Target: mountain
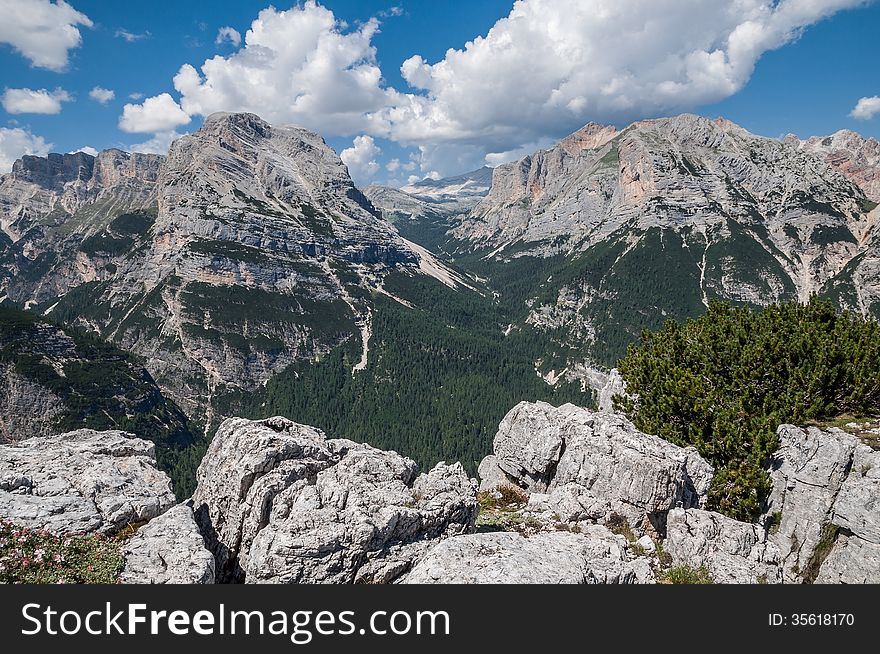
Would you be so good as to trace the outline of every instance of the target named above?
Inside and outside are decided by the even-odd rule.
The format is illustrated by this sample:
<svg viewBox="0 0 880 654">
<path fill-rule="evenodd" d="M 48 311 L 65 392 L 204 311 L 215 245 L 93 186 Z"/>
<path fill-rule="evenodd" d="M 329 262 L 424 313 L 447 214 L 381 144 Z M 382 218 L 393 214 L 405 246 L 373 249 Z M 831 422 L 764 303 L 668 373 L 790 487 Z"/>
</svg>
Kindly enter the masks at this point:
<svg viewBox="0 0 880 654">
<path fill-rule="evenodd" d="M 836 170 L 861 187 L 867 197 L 874 203 L 880 202 L 880 142 L 876 139 L 864 137 L 850 130 L 841 130 L 829 136 L 823 137 L 811 137 L 803 142 L 790 134 L 784 141 L 802 150 L 820 157 Z"/>
<path fill-rule="evenodd" d="M 581 343 L 580 351 L 559 364 L 566 367 L 580 356 L 612 366 L 643 328 L 657 328 L 663 321 L 698 315 L 713 298 L 756 307 L 779 301 L 805 300 L 817 293 L 833 296 L 840 306 L 869 315 L 880 315 L 880 262 L 876 255 L 876 204 L 859 185 L 874 174 L 868 155 L 863 153 L 858 175 L 847 175 L 804 146 L 754 135 L 728 121 L 685 115 L 636 123 L 623 130 L 591 124 L 550 148 L 495 169 L 490 193 L 445 233 L 444 251 L 454 252 L 456 265 L 483 279 L 510 307 L 514 329 L 529 324 L 547 332 L 563 349 Z"/>
<path fill-rule="evenodd" d="M 29 313 L 7 307 L 0 307 L 0 368 L 3 372 L 0 396 L 0 442 L 10 442 L 82 428 L 135 430 L 143 437 L 165 446 L 190 444 L 192 438 L 186 418 L 179 408 L 163 397 L 157 385 L 135 357 L 90 335 Z"/>
<path fill-rule="evenodd" d="M 477 170 L 460 175 L 440 179 L 426 178 L 402 187 L 401 191 L 427 203 L 439 205 L 450 210 L 458 210 L 475 206 L 489 191 L 492 185 L 493 169 L 489 167 L 483 167 Z"/>
<path fill-rule="evenodd" d="M 403 187 L 399 189 L 375 184 L 364 189 L 364 194 L 389 222 L 393 223 L 403 237 L 426 247 L 433 252 L 442 253 L 444 243 L 448 241 L 446 235 L 457 223 L 456 216 L 466 213 L 478 204 L 489 192 L 492 182 L 493 169 L 485 167 L 478 170 L 458 176 L 436 180 L 428 178 Z"/>
<path fill-rule="evenodd" d="M 338 156 L 317 135 L 296 127 L 273 127 L 251 114 L 215 114 L 194 134 L 175 141 L 166 160 L 152 159 L 148 175 L 136 166 L 129 176 L 123 163 L 139 160 L 137 155 L 102 153 L 96 160 L 82 154 L 23 159 L 1 183 L 7 207 L 23 207 L 9 214 L 3 292 L 16 302 L 35 306 L 62 320 L 79 324 L 142 356 L 158 383 L 176 397 L 189 415 L 198 415 L 224 387 L 253 389 L 297 360 L 314 360 L 352 337 L 367 339 L 370 316 L 369 289 L 379 286 L 385 272 L 399 266 L 418 272 L 421 258 L 376 212 L 353 183 Z M 118 165 L 101 168 L 96 163 L 107 160 Z"/>
</svg>

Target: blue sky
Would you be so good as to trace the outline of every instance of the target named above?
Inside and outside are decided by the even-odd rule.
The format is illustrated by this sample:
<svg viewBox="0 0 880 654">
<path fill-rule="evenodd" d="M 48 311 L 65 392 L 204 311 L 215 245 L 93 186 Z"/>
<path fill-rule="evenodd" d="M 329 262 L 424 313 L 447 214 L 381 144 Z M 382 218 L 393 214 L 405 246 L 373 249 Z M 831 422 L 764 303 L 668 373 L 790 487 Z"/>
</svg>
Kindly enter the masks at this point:
<svg viewBox="0 0 880 654">
<path fill-rule="evenodd" d="M 0 24 L 0 90 L 4 93 L 0 119 L 0 167 L 23 153 L 111 147 L 163 150 L 174 136 L 196 130 L 205 116 L 216 110 L 252 110 L 275 122 L 297 122 L 320 132 L 344 157 L 357 181 L 402 184 L 409 178 L 454 173 L 507 160 L 548 144 L 590 121 L 624 125 L 634 119 L 687 111 L 728 118 L 754 132 L 773 137 L 792 132 L 804 137 L 848 128 L 876 138 L 880 132 L 880 80 L 876 62 L 880 60 L 880 3 L 860 0 L 743 0 L 735 12 L 731 3 L 696 0 L 522 0 L 515 9 L 512 0 L 433 0 L 325 0 L 319 4 L 280 2 L 271 11 L 267 1 L 136 1 L 72 0 L 60 7 L 47 0 L 2 0 L 5 28 Z M 55 28 L 69 24 L 80 33 L 79 43 L 59 52 Z M 91 99 L 94 87 L 113 91 L 113 98 Z M 232 27 L 234 37 L 216 42 L 221 27 Z M 857 119 L 850 116 L 861 98 L 869 99 Z M 27 91 L 46 91 L 35 106 Z M 220 57 L 209 73 L 202 66 L 212 57 Z M 185 64 L 192 65 L 191 75 L 178 75 Z M 119 129 L 126 104 L 133 108 Z M 263 36 L 245 36 L 252 26 Z"/>
</svg>

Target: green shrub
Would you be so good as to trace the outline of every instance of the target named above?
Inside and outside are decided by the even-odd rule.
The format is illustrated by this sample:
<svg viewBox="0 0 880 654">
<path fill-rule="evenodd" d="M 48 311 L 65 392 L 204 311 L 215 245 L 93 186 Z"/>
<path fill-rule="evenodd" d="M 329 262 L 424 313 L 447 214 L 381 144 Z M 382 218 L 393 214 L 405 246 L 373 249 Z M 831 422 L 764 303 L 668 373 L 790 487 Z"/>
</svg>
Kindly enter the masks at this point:
<svg viewBox="0 0 880 654">
<path fill-rule="evenodd" d="M 616 403 L 640 429 L 682 446 L 693 445 L 717 470 L 709 496 L 709 508 L 741 520 L 753 520 L 759 513 L 771 487 L 766 468 L 769 458 L 779 446 L 775 431 L 779 424 L 829 418 L 840 414 L 871 415 L 880 412 L 880 325 L 848 313 L 838 313 L 830 302 L 814 299 L 808 305 L 783 304 L 756 311 L 713 302 L 704 316 L 679 324 L 669 321 L 660 331 L 643 333 L 640 343 L 633 345 L 618 366 L 630 393 L 639 400 L 617 397 Z"/>
<path fill-rule="evenodd" d="M 702 567 L 698 569 L 687 566 L 677 566 L 664 571 L 660 574 L 660 579 L 662 583 L 677 585 L 700 585 L 715 584 L 714 580 L 708 570 Z"/>
</svg>

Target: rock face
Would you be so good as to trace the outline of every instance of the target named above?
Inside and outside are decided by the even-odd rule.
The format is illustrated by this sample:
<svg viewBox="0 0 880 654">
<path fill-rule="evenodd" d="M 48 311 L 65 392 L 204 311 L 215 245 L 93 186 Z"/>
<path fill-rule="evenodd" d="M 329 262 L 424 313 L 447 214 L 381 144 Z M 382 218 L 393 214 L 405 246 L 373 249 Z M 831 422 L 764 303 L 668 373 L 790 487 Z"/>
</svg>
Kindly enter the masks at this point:
<svg viewBox="0 0 880 654">
<path fill-rule="evenodd" d="M 62 534 L 74 534 L 94 532 L 110 534 L 130 524 L 147 521 L 158 516 L 175 503 L 168 477 L 157 469 L 153 444 L 119 431 L 99 432 L 88 430 L 81 430 L 56 436 L 35 438 L 12 445 L 0 445 L 0 516 L 20 526 Z"/>
<path fill-rule="evenodd" d="M 119 582 L 129 584 L 213 584 L 215 579 L 215 564 L 213 555 L 206 549 L 203 538 L 194 519 L 192 508 L 185 503 L 171 509 L 139 529 L 137 533 L 123 548 L 125 563 Z"/>
<path fill-rule="evenodd" d="M 880 542 L 880 455 L 855 437 L 837 429 L 824 430 L 783 425 L 777 430 L 782 445 L 775 457 L 772 473 L 773 487 L 764 520 L 771 525 L 771 539 L 781 551 L 784 577 L 787 582 L 878 579 L 870 564 L 877 559 Z"/>
<path fill-rule="evenodd" d="M 672 557 L 674 565 L 684 565 L 695 569 L 706 568 L 716 583 L 754 584 L 759 583 L 782 583 L 781 558 L 777 545 L 768 541 L 763 527 L 737 521 L 717 513 L 694 509 L 674 509 L 668 515 L 667 534 L 663 549 Z"/>
<path fill-rule="evenodd" d="M 555 408 L 545 403 L 522 403 L 513 409 L 502 421 L 494 442 L 494 451 L 498 467 L 516 484 L 530 491 L 548 495 L 543 502 L 565 522 L 607 519 L 614 514 L 624 517 L 634 529 L 652 528 L 662 533 L 666 513 L 676 507 L 700 507 L 705 500 L 714 471 L 693 448 L 680 448 L 656 437 L 638 432 L 622 415 L 597 413 L 570 405 Z"/>
<path fill-rule="evenodd" d="M 604 527 L 592 525 L 584 533 L 552 532 L 542 533 L 526 538 L 517 533 L 503 532 L 468 535 L 447 539 L 434 546 L 403 580 L 404 584 L 618 584 L 653 583 L 653 576 L 647 564 L 630 562 L 626 554 L 625 539 L 614 535 Z"/>
<path fill-rule="evenodd" d="M 401 456 L 344 440 L 328 440 L 321 431 L 279 418 L 256 422 L 234 418 L 223 423 L 199 469 L 194 504 L 198 520 L 217 561 L 218 581 L 242 580 L 259 583 L 347 583 L 376 580 L 386 581 L 407 570 L 423 541 L 471 532 L 477 512 L 476 490 L 460 466 L 439 464 L 427 474 L 418 475 L 414 462 Z"/>
<path fill-rule="evenodd" d="M 880 142 L 873 138 L 865 138 L 851 130 L 841 130 L 829 136 L 812 137 L 804 141 L 792 136 L 786 137 L 786 141 L 804 151 L 821 157 L 836 170 L 861 187 L 868 198 L 874 202 L 880 202 Z"/>
<path fill-rule="evenodd" d="M 586 360 L 607 368 L 615 364 L 644 327 L 658 330 L 667 319 L 683 320 L 701 314 L 713 298 L 758 306 L 784 301 L 804 301 L 818 292 L 833 297 L 840 307 L 880 317 L 880 260 L 876 201 L 877 156 L 870 141 L 854 149 L 850 164 L 801 144 L 756 136 L 725 120 L 682 115 L 636 123 L 623 130 L 591 124 L 552 147 L 495 169 L 490 193 L 468 214 L 451 218 L 407 203 L 398 196 L 376 197 L 377 204 L 406 215 L 408 222 L 420 222 L 422 235 L 429 232 L 423 222 L 450 234 L 436 243 L 447 252 L 480 251 L 480 273 L 503 294 L 512 275 L 517 283 L 507 292 L 524 299 L 529 311 L 513 328 L 529 324 L 564 345 L 579 343 L 579 352 L 562 365 L 564 372 Z"/>
</svg>

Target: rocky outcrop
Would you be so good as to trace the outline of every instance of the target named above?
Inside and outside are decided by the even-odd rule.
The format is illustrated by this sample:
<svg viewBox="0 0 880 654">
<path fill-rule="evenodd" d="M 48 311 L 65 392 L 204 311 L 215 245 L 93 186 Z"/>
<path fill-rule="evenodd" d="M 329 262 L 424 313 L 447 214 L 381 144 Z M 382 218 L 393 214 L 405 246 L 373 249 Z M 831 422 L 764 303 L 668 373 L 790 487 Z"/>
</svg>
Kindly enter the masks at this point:
<svg viewBox="0 0 880 654">
<path fill-rule="evenodd" d="M 259 583 L 347 583 L 378 580 L 387 581 L 408 569 L 419 548 L 407 546 L 471 531 L 477 514 L 476 490 L 460 465 L 439 464 L 428 473 L 419 475 L 414 462 L 397 454 L 343 440 L 328 439 L 321 431 L 278 418 L 261 421 L 231 419 L 222 424 L 198 471 L 198 488 L 193 499 L 198 521 L 217 560 L 219 581 L 242 580 Z"/>
<path fill-rule="evenodd" d="M 156 468 L 154 444 L 119 431 L 98 432 L 85 429 L 56 436 L 35 438 L 15 444 L 0 446 L 0 516 L 20 526 L 62 534 L 98 533 L 111 534 L 128 525 L 147 521 L 158 516 L 175 503 L 168 477 Z"/>
<path fill-rule="evenodd" d="M 528 538 L 516 533 L 504 532 L 476 534 L 447 539 L 432 547 L 403 580 L 404 584 L 620 584 L 653 583 L 653 572 L 644 560 L 629 561 L 625 539 L 615 535 L 603 527 L 594 525 L 586 528 L 583 533 L 551 532 L 540 533 Z"/>
<path fill-rule="evenodd" d="M 665 552 L 669 554 L 675 566 L 687 566 L 694 569 L 705 568 L 716 583 L 732 584 L 782 583 L 781 558 L 779 550 L 775 543 L 769 542 L 762 526 L 737 521 L 717 513 L 696 509 L 674 509 L 668 513 L 666 539 L 663 544 Z"/>
<path fill-rule="evenodd" d="M 144 525 L 123 547 L 124 567 L 119 582 L 129 584 L 213 584 L 215 579 L 215 564 L 213 555 L 206 549 L 203 538 L 194 519 L 192 507 L 182 503 Z"/>
<path fill-rule="evenodd" d="M 688 508 L 703 506 L 714 471 L 693 448 L 681 448 L 656 437 L 641 433 L 621 415 L 595 412 L 569 405 L 556 408 L 544 403 L 520 403 L 502 421 L 494 442 L 494 455 L 498 466 L 514 483 L 531 492 L 543 494 L 539 503 L 557 513 L 562 522 L 576 522 L 584 520 L 603 521 L 614 515 L 623 516 L 635 530 L 648 529 L 662 534 L 666 513 L 676 507 Z"/>
<path fill-rule="evenodd" d="M 781 552 L 785 577 L 787 582 L 802 582 L 807 574 L 815 578 L 822 550 L 826 556 L 831 545 L 832 510 L 845 482 L 852 471 L 853 458 L 857 449 L 867 448 L 855 437 L 836 429 L 822 430 L 815 427 L 802 428 L 784 424 L 778 431 L 781 447 L 775 456 L 771 474 L 773 489 L 768 502 L 764 521 L 769 525 L 772 539 Z"/>
</svg>

